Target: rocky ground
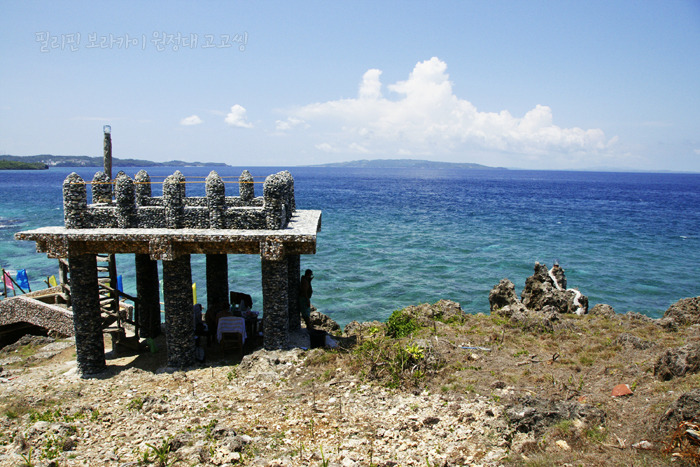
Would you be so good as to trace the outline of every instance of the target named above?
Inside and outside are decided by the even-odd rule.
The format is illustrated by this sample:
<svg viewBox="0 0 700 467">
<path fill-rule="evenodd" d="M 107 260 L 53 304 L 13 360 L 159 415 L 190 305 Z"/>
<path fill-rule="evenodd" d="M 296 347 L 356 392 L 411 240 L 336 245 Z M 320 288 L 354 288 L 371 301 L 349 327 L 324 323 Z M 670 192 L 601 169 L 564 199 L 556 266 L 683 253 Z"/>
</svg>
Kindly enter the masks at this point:
<svg viewBox="0 0 700 467">
<path fill-rule="evenodd" d="M 268 351 L 248 347 L 244 357 L 224 354 L 215 344 L 210 347 L 206 365 L 175 372 L 165 371 L 164 341 L 156 353 L 115 348 L 107 353 L 109 370 L 100 378 L 82 380 L 77 374 L 72 340 L 30 337 L 0 351 L 0 465 L 249 465 L 253 466 L 558 465 L 692 465 L 700 457 L 693 439 L 700 413 L 700 298 L 683 300 L 660 321 L 632 313 L 616 314 L 608 307 L 596 307 L 584 316 L 564 312 L 555 316 L 533 310 L 529 320 L 499 304 L 491 314 L 464 315 L 457 303 L 447 301 L 411 307 L 396 313 L 385 323 L 350 323 L 335 349 Z M 301 348 L 309 345 L 304 329 L 292 339 Z M 613 390 L 628 394 L 613 397 Z"/>
</svg>

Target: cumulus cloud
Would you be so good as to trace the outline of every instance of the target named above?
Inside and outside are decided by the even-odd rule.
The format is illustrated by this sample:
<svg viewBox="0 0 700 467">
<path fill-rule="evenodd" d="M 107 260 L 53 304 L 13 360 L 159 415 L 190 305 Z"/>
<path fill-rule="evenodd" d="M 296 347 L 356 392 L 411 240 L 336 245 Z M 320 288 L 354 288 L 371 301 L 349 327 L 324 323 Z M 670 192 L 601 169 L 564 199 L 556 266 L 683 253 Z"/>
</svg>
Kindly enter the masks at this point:
<svg viewBox="0 0 700 467">
<path fill-rule="evenodd" d="M 195 115 L 191 115 L 191 116 L 185 118 L 180 121 L 180 124 L 184 126 L 188 126 L 197 125 L 203 123 L 203 122 L 199 116 Z"/>
<path fill-rule="evenodd" d="M 246 128 L 251 128 L 254 126 L 247 121 L 246 110 L 243 106 L 237 104 L 232 106 L 229 112 L 225 118 L 225 122 L 230 125 L 235 127 Z"/>
<path fill-rule="evenodd" d="M 544 105 L 537 105 L 522 116 L 513 116 L 506 109 L 497 113 L 479 111 L 470 101 L 455 96 L 447 71 L 447 64 L 436 57 L 417 63 L 406 80 L 391 84 L 386 87 L 397 98 L 391 99 L 384 96 L 380 79 L 382 72 L 376 68 L 365 72 L 359 85 L 357 97 L 310 104 L 292 111 L 287 120 L 277 122 L 277 129 L 290 130 L 302 122 L 319 132 L 319 136 L 324 142 L 315 146 L 322 151 L 342 151 L 350 153 L 432 154 L 454 152 L 461 149 L 473 148 L 531 155 L 542 155 L 550 153 L 590 153 L 604 150 L 615 141 L 607 139 L 602 129 L 563 128 L 555 125 L 551 107 Z"/>
</svg>

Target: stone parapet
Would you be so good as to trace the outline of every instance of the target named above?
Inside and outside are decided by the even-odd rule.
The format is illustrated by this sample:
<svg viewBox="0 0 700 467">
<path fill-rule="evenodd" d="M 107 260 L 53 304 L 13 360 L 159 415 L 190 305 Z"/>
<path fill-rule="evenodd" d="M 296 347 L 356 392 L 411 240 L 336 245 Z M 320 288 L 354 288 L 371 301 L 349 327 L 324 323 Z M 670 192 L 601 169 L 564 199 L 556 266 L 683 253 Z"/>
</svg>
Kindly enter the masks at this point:
<svg viewBox="0 0 700 467">
<path fill-rule="evenodd" d="M 224 182 L 214 170 L 206 179 L 206 197 L 186 197 L 186 179 L 178 170 L 163 181 L 163 197 L 152 197 L 150 176 L 143 169 L 132 179 L 121 171 L 114 181 L 114 188 L 103 171 L 96 173 L 90 185 L 92 204 L 88 204 L 87 184 L 77 173 L 72 173 L 64 180 L 64 219 L 66 228 L 75 229 L 104 228 L 140 228 L 155 229 L 159 228 L 180 229 L 254 229 L 277 230 L 286 228 L 296 208 L 294 197 L 294 179 L 287 170 L 267 177 L 264 184 L 262 197 L 254 197 L 254 179 L 247 170 L 239 178 L 239 196 L 226 196 Z"/>
</svg>

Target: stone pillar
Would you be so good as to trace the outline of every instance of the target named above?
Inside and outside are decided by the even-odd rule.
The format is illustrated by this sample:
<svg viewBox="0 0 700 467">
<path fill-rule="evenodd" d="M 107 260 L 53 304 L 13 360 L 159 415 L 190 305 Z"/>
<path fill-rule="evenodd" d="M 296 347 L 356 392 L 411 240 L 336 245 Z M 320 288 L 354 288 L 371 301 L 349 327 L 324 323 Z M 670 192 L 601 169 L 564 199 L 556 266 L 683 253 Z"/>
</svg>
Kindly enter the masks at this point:
<svg viewBox="0 0 700 467">
<path fill-rule="evenodd" d="M 109 131 L 104 131 L 103 157 L 104 171 L 110 180 L 112 177 L 112 150 L 111 131 L 111 127 L 107 126 L 106 129 L 109 128 Z"/>
<path fill-rule="evenodd" d="M 284 257 L 280 260 L 268 260 L 263 255 L 261 259 L 264 324 L 264 346 L 265 350 L 288 349 L 290 344 L 289 336 L 288 290 L 287 292 L 288 280 L 287 261 Z"/>
<path fill-rule="evenodd" d="M 150 177 L 145 170 L 140 170 L 135 177 L 135 200 L 137 205 L 145 205 L 147 204 L 146 200 L 152 196 L 151 186 L 150 181 Z"/>
<path fill-rule="evenodd" d="M 162 260 L 164 284 L 163 288 L 165 307 L 166 338 L 168 359 L 168 366 L 172 368 L 181 368 L 193 365 L 195 357 L 192 285 L 190 255 L 183 255 L 171 260 Z"/>
<path fill-rule="evenodd" d="M 266 228 L 272 230 L 278 230 L 286 227 L 286 217 L 285 206 L 282 201 L 283 181 L 279 174 L 268 175 L 264 183 L 263 190 L 264 203 L 263 208 L 265 213 L 266 221 Z"/>
<path fill-rule="evenodd" d="M 117 178 L 115 184 L 115 197 L 117 208 L 117 223 L 119 228 L 129 228 L 136 227 L 137 223 L 137 215 L 135 201 L 135 192 L 134 181 L 125 174 L 121 172 Z"/>
<path fill-rule="evenodd" d="M 225 210 L 225 186 L 223 181 L 219 175 L 214 171 L 211 171 L 206 180 L 206 191 L 207 205 L 209 212 L 209 220 L 210 228 L 215 229 L 221 229 L 226 228 L 224 216 Z"/>
<path fill-rule="evenodd" d="M 254 179 L 248 170 L 244 170 L 239 178 L 239 189 L 240 197 L 242 201 L 250 201 L 254 199 Z"/>
<path fill-rule="evenodd" d="M 160 326 L 161 322 L 158 272 L 157 261 L 151 259 L 149 254 L 135 254 L 136 279 L 137 297 L 139 301 L 136 305 L 139 311 L 137 311 L 140 337 L 145 338 L 158 336 L 160 333 Z"/>
<path fill-rule="evenodd" d="M 288 285 L 288 300 L 289 322 L 289 326 L 290 332 L 301 328 L 301 317 L 299 307 L 299 297 L 298 299 L 300 284 L 300 255 L 287 255 Z"/>
<path fill-rule="evenodd" d="M 174 174 L 166 178 L 163 184 L 163 198 L 165 206 L 165 215 L 166 227 L 172 229 L 182 228 L 184 208 L 185 188 L 185 178 L 180 171 L 176 171 Z"/>
<path fill-rule="evenodd" d="M 96 172 L 93 178 L 91 190 L 92 194 L 92 203 L 111 203 L 112 199 L 112 186 L 111 181 L 107 175 L 103 172 Z"/>
<path fill-rule="evenodd" d="M 223 254 L 206 254 L 207 310 L 214 310 L 224 308 L 228 308 L 229 304 L 228 273 L 228 268 L 227 255 Z"/>
<path fill-rule="evenodd" d="M 78 371 L 84 377 L 97 374 L 105 370 L 106 366 L 104 351 L 104 346 L 98 287 L 96 258 L 94 254 L 73 254 L 69 253 L 69 259 L 71 283 L 71 292 L 76 348 Z"/>
<path fill-rule="evenodd" d="M 87 195 L 85 182 L 77 173 L 73 172 L 67 176 L 63 183 L 63 195 L 64 217 L 65 227 L 69 229 L 78 229 L 87 227 Z"/>
</svg>

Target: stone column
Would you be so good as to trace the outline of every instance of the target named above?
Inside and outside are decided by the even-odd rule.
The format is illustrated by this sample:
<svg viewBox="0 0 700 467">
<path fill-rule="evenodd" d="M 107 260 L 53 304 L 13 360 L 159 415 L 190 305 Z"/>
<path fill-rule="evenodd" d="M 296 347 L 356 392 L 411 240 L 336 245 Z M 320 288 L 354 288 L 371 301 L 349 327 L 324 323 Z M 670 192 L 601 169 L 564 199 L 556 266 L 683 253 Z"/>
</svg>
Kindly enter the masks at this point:
<svg viewBox="0 0 700 467">
<path fill-rule="evenodd" d="M 78 229 L 88 227 L 87 222 L 87 194 L 85 182 L 77 173 L 73 172 L 67 176 L 63 183 L 63 196 L 64 218 L 65 227 L 69 229 L 73 228 Z"/>
<path fill-rule="evenodd" d="M 135 254 L 135 260 L 137 297 L 139 301 L 136 306 L 138 307 L 138 320 L 140 337 L 145 338 L 158 336 L 160 332 L 161 317 L 160 313 L 158 272 L 157 261 L 151 259 L 149 254 Z"/>
<path fill-rule="evenodd" d="M 263 256 L 261 260 L 264 322 L 264 346 L 265 350 L 284 349 L 289 348 L 289 323 L 288 300 L 288 270 L 286 257 L 279 260 L 273 260 L 267 259 Z"/>
<path fill-rule="evenodd" d="M 73 254 L 69 253 L 69 260 L 71 284 L 71 292 L 76 348 L 78 371 L 84 377 L 97 374 L 105 370 L 106 366 L 104 351 L 104 346 L 98 287 L 96 258 L 94 254 Z"/>
<path fill-rule="evenodd" d="M 290 332 L 301 328 L 301 317 L 299 307 L 299 299 L 298 299 L 300 283 L 300 255 L 287 255 L 288 285 L 288 300 L 289 322 L 289 326 Z"/>
<path fill-rule="evenodd" d="M 109 177 L 103 172 L 96 172 L 93 178 L 91 190 L 92 194 L 92 203 L 111 203 L 112 199 L 112 186 Z"/>
<path fill-rule="evenodd" d="M 239 192 L 241 200 L 246 202 L 250 201 L 254 199 L 254 179 L 248 170 L 244 170 L 239 178 Z"/>
<path fill-rule="evenodd" d="M 138 205 L 146 205 L 147 201 L 152 195 L 151 186 L 150 181 L 151 183 L 150 177 L 145 170 L 140 170 L 135 176 L 135 200 Z"/>
<path fill-rule="evenodd" d="M 174 174 L 166 178 L 163 184 L 163 198 L 165 206 L 165 215 L 166 227 L 172 229 L 182 228 L 184 208 L 185 188 L 185 178 L 180 171 L 176 171 Z"/>
<path fill-rule="evenodd" d="M 109 128 L 109 132 L 105 131 L 104 134 L 103 155 L 103 159 L 104 171 L 107 175 L 110 180 L 112 177 L 112 150 L 111 131 L 111 127 L 107 127 Z"/>
<path fill-rule="evenodd" d="M 135 190 L 134 181 L 128 176 L 121 172 L 117 178 L 115 184 L 115 197 L 117 208 L 117 223 L 119 228 L 131 228 L 137 226 L 137 216 L 135 200 Z"/>
<path fill-rule="evenodd" d="M 207 294 L 207 310 L 214 310 L 229 307 L 228 268 L 227 255 L 223 254 L 206 254 L 206 272 Z"/>
<path fill-rule="evenodd" d="M 190 255 L 183 255 L 171 260 L 162 260 L 164 284 L 163 288 L 165 307 L 166 338 L 168 359 L 168 366 L 172 368 L 181 368 L 193 365 L 195 357 L 192 285 Z"/>
<path fill-rule="evenodd" d="M 209 212 L 209 225 L 211 229 L 221 229 L 226 228 L 224 216 L 225 208 L 225 186 L 223 181 L 219 175 L 214 171 L 211 171 L 206 179 L 205 186 L 206 191 L 207 205 Z"/>
</svg>

